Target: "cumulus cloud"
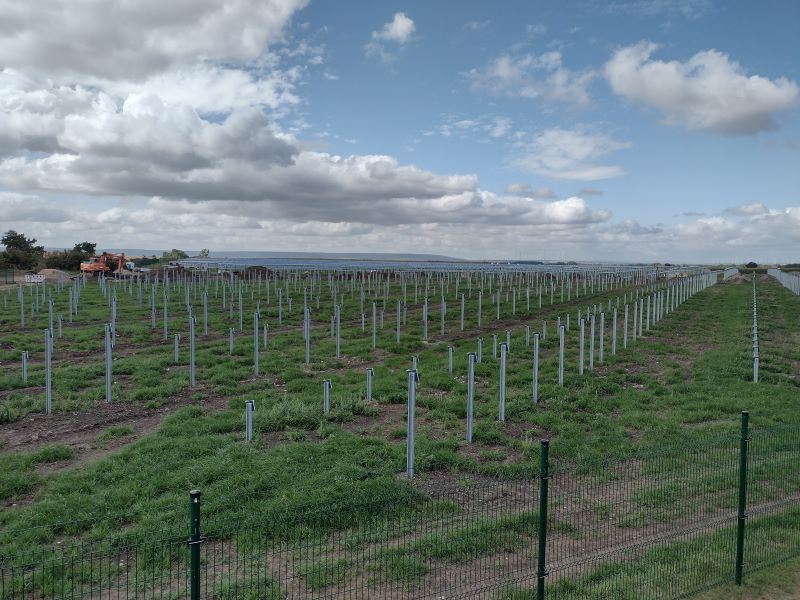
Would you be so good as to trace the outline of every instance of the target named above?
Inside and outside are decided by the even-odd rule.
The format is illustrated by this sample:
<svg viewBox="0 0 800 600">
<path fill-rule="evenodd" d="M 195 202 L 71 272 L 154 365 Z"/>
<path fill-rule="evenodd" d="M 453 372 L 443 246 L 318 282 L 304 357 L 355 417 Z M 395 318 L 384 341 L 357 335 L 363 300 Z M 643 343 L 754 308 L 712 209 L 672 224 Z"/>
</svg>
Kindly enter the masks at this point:
<svg viewBox="0 0 800 600">
<path fill-rule="evenodd" d="M 389 61 L 393 59 L 394 55 L 392 50 L 388 49 L 387 44 L 395 46 L 406 44 L 411 38 L 416 28 L 414 21 L 402 12 L 398 12 L 393 15 L 392 20 L 385 24 L 382 28 L 371 33 L 371 39 L 365 46 L 365 50 L 368 56 L 376 56 L 385 61 Z"/>
<path fill-rule="evenodd" d="M 261 107 L 274 113 L 278 113 L 299 103 L 300 99 L 294 91 L 300 77 L 300 70 L 296 67 L 284 69 L 276 67 L 261 72 L 207 63 L 203 63 L 152 76 L 141 82 L 109 82 L 102 87 L 111 96 L 125 98 L 132 94 L 152 94 L 159 97 L 164 104 L 190 106 L 202 114 L 224 114 L 232 110 L 253 107 Z"/>
<path fill-rule="evenodd" d="M 650 58 L 659 46 L 650 42 L 640 43 L 617 50 L 605 66 L 605 75 L 614 92 L 628 99 L 657 109 L 664 114 L 665 122 L 671 125 L 681 125 L 691 130 L 704 130 L 727 135 L 745 135 L 778 128 L 774 113 L 796 106 L 800 97 L 800 89 L 796 83 L 782 76 L 773 80 L 757 75 L 747 75 L 742 67 L 723 53 L 713 50 L 699 52 L 685 62 L 673 61 L 666 62 Z"/>
<path fill-rule="evenodd" d="M 748 204 L 744 204 L 734 207 L 727 208 L 722 211 L 726 214 L 742 216 L 764 215 L 769 213 L 769 209 L 762 203 L 750 203 Z"/>
<path fill-rule="evenodd" d="M 203 61 L 249 61 L 259 57 L 268 45 L 282 39 L 283 29 L 294 13 L 306 5 L 309 0 L 232 0 L 222 3 L 217 0 L 112 2 L 107 0 L 88 0 L 77 2 L 66 0 L 38 0 L 32 3 L 7 1 L 2 3 L 0 27 L 3 42 L 0 46 L 0 64 L 8 68 L 25 68 L 48 74 L 61 80 L 143 80 L 154 74 Z"/>
<path fill-rule="evenodd" d="M 544 130 L 519 141 L 516 145 L 518 154 L 512 161 L 514 165 L 537 175 L 552 179 L 575 180 L 599 180 L 623 175 L 624 171 L 621 166 L 596 164 L 596 161 L 611 152 L 630 147 L 629 143 L 617 140 L 607 134 L 582 126 L 571 129 L 556 127 Z"/>
<path fill-rule="evenodd" d="M 633 252 L 640 261 L 707 262 L 754 259 L 759 262 L 795 260 L 800 238 L 800 207 L 768 208 L 765 214 L 694 218 L 676 225 L 648 224 L 629 219 L 613 222 L 609 211 L 593 211 L 581 198 L 569 198 L 552 202 L 497 195 L 479 189 L 438 198 L 432 202 L 410 199 L 369 205 L 345 204 L 334 221 L 321 211 L 318 218 L 306 213 L 304 221 L 288 217 L 276 210 L 276 204 L 245 201 L 193 201 L 158 198 L 148 200 L 103 198 L 91 203 L 39 198 L 32 195 L 0 193 L 0 206 L 9 215 L 3 226 L 31 233 L 47 246 L 69 247 L 92 231 L 91 239 L 104 247 L 118 247 L 121 240 L 135 240 L 138 247 L 162 249 L 168 239 L 170 247 L 246 250 L 295 250 L 313 237 L 316 250 L 350 252 L 355 250 L 424 252 L 474 258 L 523 256 L 548 259 L 630 260 Z M 63 203 L 67 206 L 55 220 L 50 212 Z"/>
<path fill-rule="evenodd" d="M 468 70 L 465 75 L 473 90 L 508 96 L 543 100 L 549 102 L 566 102 L 576 105 L 588 105 L 590 100 L 587 88 L 596 75 L 592 70 L 575 71 L 563 66 L 561 52 L 551 51 L 540 55 L 528 54 L 519 56 L 503 54 L 493 59 L 485 67 Z"/>
<path fill-rule="evenodd" d="M 37 196 L 17 193 L 0 191 L 0 214 L 5 222 L 26 222 L 57 223 L 69 220 L 70 216 L 69 212 L 49 202 L 41 201 Z"/>
</svg>

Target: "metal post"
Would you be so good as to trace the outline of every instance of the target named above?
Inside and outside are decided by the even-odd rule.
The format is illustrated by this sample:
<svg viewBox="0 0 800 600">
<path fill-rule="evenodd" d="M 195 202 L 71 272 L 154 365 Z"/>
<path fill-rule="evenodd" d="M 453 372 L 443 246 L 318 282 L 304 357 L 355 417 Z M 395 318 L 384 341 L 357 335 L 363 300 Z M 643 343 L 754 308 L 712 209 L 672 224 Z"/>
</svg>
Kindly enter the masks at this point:
<svg viewBox="0 0 800 600">
<path fill-rule="evenodd" d="M 504 423 L 505 419 L 506 382 L 506 360 L 508 347 L 506 343 L 500 343 L 500 362 L 499 385 L 499 399 L 498 420 Z"/>
<path fill-rule="evenodd" d="M 165 290 L 163 297 L 163 339 L 167 341 L 168 331 L 168 300 L 167 295 Z"/>
<path fill-rule="evenodd" d="M 579 358 L 578 367 L 579 375 L 583 375 L 584 371 L 584 348 L 585 326 L 585 321 L 582 317 L 579 321 Z"/>
<path fill-rule="evenodd" d="M 448 373 L 452 375 L 453 369 L 453 346 L 451 345 L 449 346 L 448 347 Z"/>
<path fill-rule="evenodd" d="M 594 367 L 595 326 L 595 315 L 593 312 L 590 316 L 590 326 L 589 330 L 590 334 L 589 341 L 589 370 L 592 371 Z"/>
<path fill-rule="evenodd" d="M 308 367 L 310 364 L 310 310 L 307 306 L 304 310 L 304 330 L 305 352 L 305 363 Z"/>
<path fill-rule="evenodd" d="M 248 443 L 252 441 L 253 433 L 253 422 L 254 400 L 249 400 L 245 402 L 245 439 Z"/>
<path fill-rule="evenodd" d="M 52 413 L 52 336 L 52 330 L 46 328 L 45 333 L 45 359 L 46 405 L 46 414 L 49 415 Z"/>
<path fill-rule="evenodd" d="M 617 331 L 617 308 L 613 308 L 612 327 L 612 338 L 611 351 L 612 355 L 616 355 Z"/>
<path fill-rule="evenodd" d="M 232 327 L 230 328 L 229 329 L 229 354 L 232 355 L 234 350 L 234 328 Z"/>
<path fill-rule="evenodd" d="M 330 391 L 332 382 L 329 378 L 323 381 L 323 413 L 328 414 L 330 410 Z"/>
<path fill-rule="evenodd" d="M 203 540 L 200 533 L 200 498 L 201 492 L 198 490 L 193 490 L 189 492 L 190 500 L 189 537 L 188 544 L 190 548 L 190 600 L 200 600 L 200 545 Z"/>
<path fill-rule="evenodd" d="M 366 368 L 366 392 L 365 396 L 366 396 L 365 400 L 369 403 L 372 399 L 372 383 L 374 372 L 373 368 Z"/>
<path fill-rule="evenodd" d="M 106 402 L 111 402 L 112 370 L 112 346 L 111 342 L 112 332 L 111 324 L 105 324 L 104 329 L 105 362 L 105 398 Z"/>
<path fill-rule="evenodd" d="M 477 364 L 482 362 L 482 337 L 477 338 L 476 359 Z"/>
<path fill-rule="evenodd" d="M 376 339 L 377 319 L 376 304 L 374 301 L 372 304 L 372 319 L 371 342 L 371 347 L 373 351 L 376 349 Z"/>
<path fill-rule="evenodd" d="M 180 336 L 176 333 L 174 336 L 173 352 L 174 356 L 174 362 L 177 363 L 179 362 L 179 342 Z"/>
<path fill-rule="evenodd" d="M 396 343 L 399 344 L 400 342 L 401 320 L 401 302 L 398 298 L 396 305 Z"/>
<path fill-rule="evenodd" d="M 339 359 L 341 352 L 341 305 L 336 305 L 335 310 L 335 324 L 336 346 L 336 358 Z"/>
<path fill-rule="evenodd" d="M 203 295 L 203 309 L 204 331 L 204 335 L 208 335 L 208 292 L 204 290 Z"/>
<path fill-rule="evenodd" d="M 749 411 L 742 411 L 741 416 L 741 429 L 739 463 L 739 482 L 737 531 L 736 550 L 735 581 L 736 585 L 741 585 L 742 581 L 744 550 L 744 542 L 746 518 L 746 499 L 747 477 L 748 454 L 749 436 Z"/>
<path fill-rule="evenodd" d="M 563 325 L 558 328 L 559 334 L 559 352 L 558 375 L 558 385 L 563 387 L 564 379 L 564 352 L 565 334 L 564 327 Z"/>
<path fill-rule="evenodd" d="M 466 441 L 470 444 L 472 441 L 473 418 L 474 406 L 474 374 L 476 358 L 476 354 L 471 352 L 468 355 L 467 397 L 466 428 Z"/>
<path fill-rule="evenodd" d="M 538 383 L 539 361 L 539 334 L 534 332 L 533 339 L 533 379 L 532 398 L 534 403 L 538 403 Z"/>
<path fill-rule="evenodd" d="M 547 513 L 548 509 L 548 486 L 550 477 L 549 472 L 549 440 L 541 440 L 539 488 L 539 516 L 538 539 L 537 566 L 537 575 L 536 596 L 537 600 L 544 600 L 545 596 L 545 578 L 548 574 L 546 570 L 546 552 L 548 517 Z"/>
<path fill-rule="evenodd" d="M 196 383 L 195 360 L 195 317 L 189 317 L 189 343 L 190 357 L 189 380 L 190 387 L 195 387 Z"/>
<path fill-rule="evenodd" d="M 406 472 L 408 480 L 413 479 L 414 469 L 414 440 L 415 418 L 415 402 L 416 384 L 419 379 L 416 369 L 407 370 L 408 376 L 407 405 L 407 459 Z"/>
<path fill-rule="evenodd" d="M 253 314 L 253 351 L 254 373 L 255 377 L 259 375 L 259 314 L 256 310 Z"/>
<path fill-rule="evenodd" d="M 27 385 L 28 381 L 28 363 L 29 355 L 28 351 L 22 351 L 22 377 L 23 385 Z"/>
</svg>

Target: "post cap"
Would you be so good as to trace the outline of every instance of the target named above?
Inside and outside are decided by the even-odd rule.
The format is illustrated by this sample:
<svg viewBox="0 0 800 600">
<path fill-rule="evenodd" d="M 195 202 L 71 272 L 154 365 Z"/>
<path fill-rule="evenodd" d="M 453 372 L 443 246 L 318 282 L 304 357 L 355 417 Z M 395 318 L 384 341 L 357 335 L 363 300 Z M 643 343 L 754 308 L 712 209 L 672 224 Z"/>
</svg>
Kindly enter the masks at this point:
<svg viewBox="0 0 800 600">
<path fill-rule="evenodd" d="M 201 494 L 200 490 L 194 489 L 196 490 L 191 490 L 189 493 L 191 499 L 195 499 L 199 498 Z"/>
</svg>

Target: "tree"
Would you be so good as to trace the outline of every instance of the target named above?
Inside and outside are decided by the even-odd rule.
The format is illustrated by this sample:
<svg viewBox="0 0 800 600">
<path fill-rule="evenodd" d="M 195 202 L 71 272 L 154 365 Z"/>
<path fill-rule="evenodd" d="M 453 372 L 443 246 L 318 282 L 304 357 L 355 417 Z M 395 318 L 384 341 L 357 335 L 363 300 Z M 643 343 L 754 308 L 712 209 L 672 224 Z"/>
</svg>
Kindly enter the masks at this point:
<svg viewBox="0 0 800 600">
<path fill-rule="evenodd" d="M 92 243 L 85 241 L 74 245 L 73 251 L 79 252 L 87 256 L 87 257 L 94 256 L 96 249 L 96 243 Z"/>
<path fill-rule="evenodd" d="M 173 248 L 171 251 L 162 253 L 161 262 L 166 262 L 174 260 L 178 260 L 188 258 L 188 254 L 181 250 Z"/>
<path fill-rule="evenodd" d="M 73 250 L 66 250 L 59 252 L 49 254 L 45 259 L 45 267 L 70 271 L 78 271 L 80 268 L 80 263 L 94 256 L 95 252 L 96 244 L 85 241 L 74 245 Z"/>
<path fill-rule="evenodd" d="M 201 249 L 197 256 L 200 258 L 208 258 L 210 254 L 210 250 L 203 248 L 205 249 Z"/>
<path fill-rule="evenodd" d="M 5 247 L 5 251 L 0 254 L 0 265 L 7 267 L 14 267 L 25 270 L 32 269 L 38 266 L 39 261 L 44 253 L 44 246 L 35 246 L 36 238 L 28 238 L 24 235 L 13 230 L 8 230 L 0 239 L 0 243 Z"/>
<path fill-rule="evenodd" d="M 43 254 L 44 250 L 44 246 L 33 246 L 37 240 L 34 238 L 28 238 L 24 235 L 13 230 L 8 230 L 0 240 L 0 243 L 8 250 L 17 250 L 29 254 Z"/>
<path fill-rule="evenodd" d="M 746 268 L 757 268 L 758 266 L 759 265 L 755 262 L 751 261 L 746 264 Z"/>
</svg>

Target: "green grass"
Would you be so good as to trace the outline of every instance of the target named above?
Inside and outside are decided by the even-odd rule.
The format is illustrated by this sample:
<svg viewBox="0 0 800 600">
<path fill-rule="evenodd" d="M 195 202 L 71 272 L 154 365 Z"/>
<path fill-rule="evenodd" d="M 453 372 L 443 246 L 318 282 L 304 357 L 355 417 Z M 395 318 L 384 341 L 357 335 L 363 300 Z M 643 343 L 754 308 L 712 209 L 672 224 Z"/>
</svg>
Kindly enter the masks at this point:
<svg viewBox="0 0 800 600">
<path fill-rule="evenodd" d="M 622 349 L 620 316 L 618 351 L 613 357 L 607 336 L 604 365 L 578 376 L 576 310 L 617 298 L 619 291 L 600 292 L 539 309 L 533 292 L 528 314 L 523 293 L 514 316 L 504 298 L 500 323 L 496 322 L 490 296 L 484 295 L 482 328 L 475 330 L 476 293 L 467 302 L 468 333 L 460 334 L 453 286 L 448 291 L 447 335 L 438 336 L 438 296 L 431 294 L 428 342 L 421 341 L 420 305 L 413 305 L 413 288 L 400 344 L 394 340 L 394 302 L 403 292 L 393 281 L 383 329 L 378 329 L 376 353 L 371 351 L 369 318 L 361 331 L 358 294 L 345 293 L 342 329 L 342 358 L 337 359 L 329 332 L 330 292 L 325 288 L 318 311 L 312 300 L 312 364 L 304 366 L 301 335 L 302 288 L 289 288 L 296 305 L 278 326 L 275 296 L 267 307 L 264 289 L 244 292 L 244 332 L 237 332 L 233 355 L 228 352 L 227 328 L 239 326 L 210 291 L 209 336 L 202 336 L 202 301 L 190 298 L 198 318 L 197 365 L 198 389 L 188 393 L 188 351 L 183 291 L 173 288 L 169 301 L 169 339 L 161 340 L 161 298 L 157 297 L 157 328 L 151 330 L 147 305 L 118 285 L 118 343 L 114 353 L 113 403 L 141 414 L 169 405 L 171 413 L 156 430 L 128 442 L 111 455 L 66 472 L 37 477 L 35 465 L 58 459 L 0 448 L 0 500 L 30 499 L 17 507 L 0 509 L 0 558 L 23 558 L 58 541 L 93 541 L 106 548 L 163 531 L 184 531 L 187 490 L 202 489 L 204 519 L 210 526 L 254 520 L 272 523 L 288 515 L 328 531 L 350 531 L 354 523 L 383 515 L 388 508 L 424 502 L 424 496 L 398 477 L 405 464 L 406 373 L 412 353 L 419 356 L 416 468 L 417 476 L 524 478 L 536 472 L 541 437 L 550 438 L 554 471 L 581 473 L 599 486 L 613 480 L 604 465 L 635 460 L 631 476 L 650 478 L 630 497 L 631 507 L 623 519 L 612 502 L 596 503 L 592 520 L 631 529 L 655 522 L 670 523 L 689 507 L 714 513 L 735 501 L 735 460 L 719 463 L 720 453 L 696 451 L 689 483 L 679 483 L 687 464 L 657 457 L 682 446 L 736 448 L 739 411 L 750 410 L 756 430 L 797 422 L 797 344 L 800 340 L 800 300 L 775 283 L 763 278 L 758 286 L 762 384 L 750 383 L 749 330 L 751 288 L 748 284 L 714 286 L 695 295 L 642 338 Z M 110 312 L 95 283 L 83 290 L 79 315 L 55 341 L 54 410 L 59 416 L 104 410 L 102 327 Z M 0 426 L 10 426 L 42 411 L 44 375 L 41 331 L 46 325 L 46 309 L 29 316 L 26 330 L 17 328 L 16 296 L 10 296 L 6 313 L 0 310 L 0 361 L 9 367 L 0 374 Z M 438 541 L 421 537 L 409 550 L 390 552 L 372 575 L 409 583 L 425 577 L 430 561 L 460 561 L 518 547 L 533 533 L 508 527 L 497 532 L 456 530 Z M 765 459 L 752 465 L 753 501 L 769 501 L 800 491 L 800 477 L 791 468 L 797 449 L 793 438 L 760 436 L 755 431 L 754 452 Z M 476 366 L 474 444 L 464 443 L 466 352 L 474 350 L 478 333 L 484 338 L 483 362 Z M 507 423 L 497 422 L 498 361 L 491 357 L 491 333 L 512 336 L 507 365 Z M 530 402 L 531 352 L 524 346 L 524 325 L 539 331 L 542 319 L 548 320 L 548 336 L 541 344 L 539 405 Z M 302 576 L 309 586 L 320 588 L 340 581 L 348 563 L 310 562 Z M 251 318 L 260 297 L 261 321 L 271 325 L 267 349 L 261 348 L 259 377 L 253 377 Z M 567 336 L 565 386 L 557 386 L 555 319 L 570 312 L 572 324 Z M 103 443 L 129 435 L 134 428 L 123 423 L 91 435 L 89 442 Z M 243 441 L 243 404 L 255 400 L 253 445 Z M 29 383 L 23 386 L 18 366 L 22 349 L 31 352 Z M 330 414 L 322 414 L 322 379 L 333 380 Z M 364 401 L 364 368 L 374 366 L 373 401 Z M 57 314 L 66 314 L 66 291 L 52 291 Z M 182 334 L 178 363 L 172 357 L 172 333 Z M 454 346 L 454 373 L 447 373 L 447 345 Z M 582 529 L 565 521 L 558 526 L 579 537 Z M 236 586 L 223 592 L 233 598 L 240 590 Z"/>
</svg>

